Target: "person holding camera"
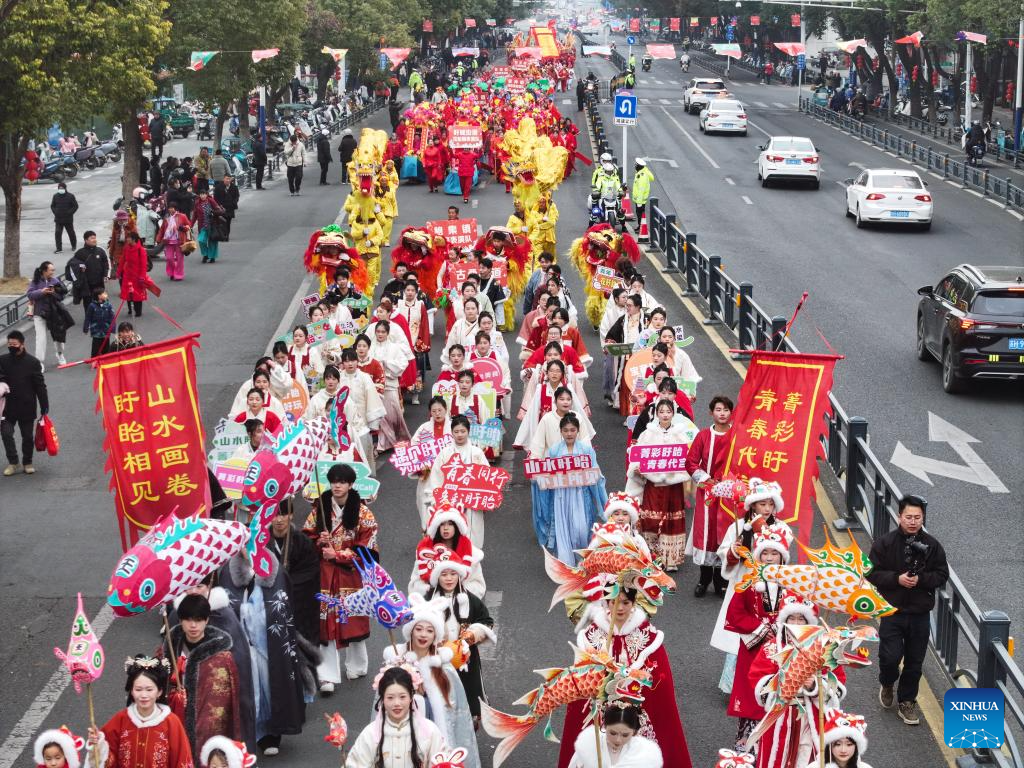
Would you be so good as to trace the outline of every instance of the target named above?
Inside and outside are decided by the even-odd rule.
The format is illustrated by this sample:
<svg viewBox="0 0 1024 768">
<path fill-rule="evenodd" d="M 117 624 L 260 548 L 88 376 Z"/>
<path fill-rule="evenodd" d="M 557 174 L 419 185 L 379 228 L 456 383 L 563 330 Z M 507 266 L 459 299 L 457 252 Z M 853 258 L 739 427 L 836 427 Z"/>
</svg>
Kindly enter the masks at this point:
<svg viewBox="0 0 1024 768">
<path fill-rule="evenodd" d="M 879 701 L 886 710 L 897 704 L 899 717 L 908 725 L 919 725 L 916 702 L 923 663 L 929 642 L 930 612 L 934 605 L 936 591 L 946 583 L 949 573 L 945 552 L 939 541 L 924 531 L 926 500 L 909 494 L 900 500 L 898 508 L 898 528 L 875 540 L 868 555 L 873 567 L 867 578 L 890 604 L 897 608 L 897 613 L 881 618 L 879 630 Z"/>
</svg>

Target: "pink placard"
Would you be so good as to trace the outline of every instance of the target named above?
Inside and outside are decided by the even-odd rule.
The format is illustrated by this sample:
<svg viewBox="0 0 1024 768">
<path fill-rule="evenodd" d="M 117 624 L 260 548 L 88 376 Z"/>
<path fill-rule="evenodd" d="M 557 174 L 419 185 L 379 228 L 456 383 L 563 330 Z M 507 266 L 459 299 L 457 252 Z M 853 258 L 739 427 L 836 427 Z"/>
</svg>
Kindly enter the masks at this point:
<svg viewBox="0 0 1024 768">
<path fill-rule="evenodd" d="M 524 460 L 524 473 L 526 477 L 531 478 L 536 475 L 544 475 L 566 473 L 579 470 L 589 469 L 593 466 L 589 455 L 583 454 L 554 458 L 530 458 Z"/>
<path fill-rule="evenodd" d="M 502 372 L 501 367 L 497 361 L 487 358 L 473 359 L 471 363 L 475 379 L 476 384 L 485 383 L 490 383 L 495 390 L 500 393 L 503 389 L 502 384 Z"/>
<path fill-rule="evenodd" d="M 389 461 L 402 475 L 407 477 L 420 472 L 430 467 L 437 456 L 445 447 L 453 442 L 451 435 L 445 435 L 440 438 L 436 438 L 419 442 L 413 444 L 397 445 Z"/>
<path fill-rule="evenodd" d="M 443 466 L 444 474 L 444 481 L 440 487 L 434 489 L 433 497 L 436 504 L 447 502 L 462 508 L 484 511 L 492 511 L 497 509 L 503 501 L 502 490 L 510 479 L 509 473 L 501 468 L 475 464 L 467 464 L 462 461 L 458 454 L 454 454 Z"/>
<path fill-rule="evenodd" d="M 641 473 L 656 472 L 676 472 L 685 471 L 685 461 L 688 449 L 687 444 L 666 444 L 662 445 L 634 445 L 629 448 L 628 463 L 637 463 Z"/>
</svg>

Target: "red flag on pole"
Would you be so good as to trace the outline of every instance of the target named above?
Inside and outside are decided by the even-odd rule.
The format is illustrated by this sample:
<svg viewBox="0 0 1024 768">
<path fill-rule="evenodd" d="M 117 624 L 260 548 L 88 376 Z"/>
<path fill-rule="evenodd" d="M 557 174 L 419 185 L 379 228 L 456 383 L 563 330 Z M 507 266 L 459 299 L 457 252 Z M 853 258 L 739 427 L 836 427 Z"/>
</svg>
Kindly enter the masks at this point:
<svg viewBox="0 0 1024 768">
<path fill-rule="evenodd" d="M 783 490 L 784 509 L 780 517 L 793 528 L 799 541 L 809 545 L 813 518 L 813 482 L 818 475 L 817 459 L 821 451 L 819 439 L 825 428 L 823 416 L 830 408 L 828 400 L 835 361 L 841 356 L 754 351 L 734 411 L 733 441 L 729 449 L 725 474 L 747 479 L 755 477 L 780 483 Z M 742 516 L 742 509 L 731 510 L 722 504 L 721 531 L 738 516 Z"/>
<path fill-rule="evenodd" d="M 157 521 L 177 508 L 183 516 L 208 512 L 210 494 L 197 389 L 194 350 L 199 334 L 191 334 L 96 358 L 92 363 L 96 372 L 95 385 L 105 434 L 104 445 L 108 458 L 105 469 L 111 474 L 110 486 L 114 493 L 123 549 L 127 550 Z"/>
<path fill-rule="evenodd" d="M 670 17 L 669 21 L 670 31 L 680 31 L 681 17 Z"/>
</svg>

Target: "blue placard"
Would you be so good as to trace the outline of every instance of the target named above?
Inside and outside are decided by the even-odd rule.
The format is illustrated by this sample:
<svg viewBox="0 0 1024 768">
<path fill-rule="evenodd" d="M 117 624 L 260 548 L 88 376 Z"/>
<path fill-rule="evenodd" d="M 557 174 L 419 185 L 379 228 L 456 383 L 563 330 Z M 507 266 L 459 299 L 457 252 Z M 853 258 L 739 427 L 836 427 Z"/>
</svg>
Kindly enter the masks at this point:
<svg viewBox="0 0 1024 768">
<path fill-rule="evenodd" d="M 946 691 L 944 698 L 944 712 L 943 739 L 948 747 L 972 750 L 982 748 L 999 749 L 1003 742 L 1005 701 L 1003 691 L 993 688 L 953 688 Z"/>
<path fill-rule="evenodd" d="M 733 42 L 735 38 L 735 31 L 733 26 L 728 26 L 726 29 L 726 38 L 728 42 Z"/>
<path fill-rule="evenodd" d="M 636 45 L 637 41 L 636 37 L 632 35 L 626 37 L 626 39 L 627 45 L 631 46 Z"/>
<path fill-rule="evenodd" d="M 796 58 L 797 68 L 802 71 L 806 69 L 806 58 L 805 54 L 798 54 Z"/>
<path fill-rule="evenodd" d="M 619 93 L 615 95 L 614 108 L 614 115 L 616 120 L 635 120 L 637 116 L 637 97 L 633 94 Z"/>
</svg>

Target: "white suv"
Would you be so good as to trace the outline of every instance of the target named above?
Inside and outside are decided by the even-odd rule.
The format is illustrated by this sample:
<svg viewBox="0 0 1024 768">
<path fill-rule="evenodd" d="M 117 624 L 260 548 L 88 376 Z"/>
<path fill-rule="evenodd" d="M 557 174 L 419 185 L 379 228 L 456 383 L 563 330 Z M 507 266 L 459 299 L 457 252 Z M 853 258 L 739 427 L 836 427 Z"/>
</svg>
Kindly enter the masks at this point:
<svg viewBox="0 0 1024 768">
<path fill-rule="evenodd" d="M 730 95 L 723 80 L 716 78 L 692 78 L 683 93 L 684 108 L 688 113 L 696 114 L 706 107 L 712 98 L 724 98 Z"/>
</svg>

